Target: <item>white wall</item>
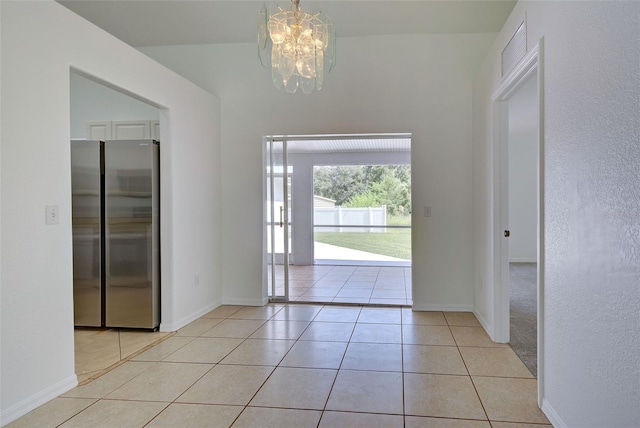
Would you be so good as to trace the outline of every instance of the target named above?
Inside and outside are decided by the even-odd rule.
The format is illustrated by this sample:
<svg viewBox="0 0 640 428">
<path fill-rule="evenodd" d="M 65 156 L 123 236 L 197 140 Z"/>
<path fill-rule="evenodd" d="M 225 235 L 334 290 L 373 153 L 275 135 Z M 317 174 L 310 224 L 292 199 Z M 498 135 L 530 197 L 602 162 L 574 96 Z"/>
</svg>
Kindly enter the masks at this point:
<svg viewBox="0 0 640 428">
<path fill-rule="evenodd" d="M 73 324 L 70 159 L 70 66 L 98 77 L 162 109 L 160 116 L 163 137 L 161 162 L 162 178 L 162 329 L 174 329 L 220 303 L 219 204 L 220 184 L 219 105 L 216 98 L 112 37 L 53 1 L 33 2 L 13 2 L 1 1 L 2 68 L 1 169 L 2 193 L 1 198 L 2 270 L 0 274 L 1 301 L 1 421 L 5 424 L 75 385 Z M 46 226 L 44 216 L 45 205 L 59 205 L 60 224 Z M 199 273 L 201 285 L 197 289 L 193 283 L 193 273 Z"/>
<path fill-rule="evenodd" d="M 633 427 L 640 421 L 640 327 L 640 193 L 640 114 L 640 2 L 528 2 L 517 4 L 474 82 L 473 159 L 474 203 L 474 258 L 475 310 L 489 321 L 489 331 L 493 328 L 492 285 L 494 274 L 491 262 L 493 234 L 500 232 L 492 230 L 492 138 L 491 95 L 499 86 L 500 53 L 526 13 L 529 49 L 544 36 L 544 234 L 545 245 L 543 298 L 544 308 L 543 370 L 540 379 L 543 409 L 555 426 L 584 427 Z"/>
<path fill-rule="evenodd" d="M 514 262 L 537 262 L 537 188 L 538 178 L 537 174 L 538 144 L 538 127 L 537 74 L 534 74 L 512 97 L 508 102 L 508 199 L 509 203 L 508 218 L 508 227 L 511 233 L 508 241 L 509 249 L 509 261 Z"/>
<path fill-rule="evenodd" d="M 91 121 L 117 121 L 140 120 L 159 120 L 159 113 L 157 108 L 88 79 L 75 73 L 71 73 L 70 78 L 71 113 L 71 139 L 87 138 L 87 123 Z"/>
<path fill-rule="evenodd" d="M 338 40 L 338 66 L 325 79 L 323 90 L 307 97 L 301 94 L 292 95 L 276 90 L 271 83 L 270 72 L 259 65 L 254 43 L 146 48 L 142 51 L 219 96 L 222 104 L 223 207 L 224 243 L 223 302 L 262 305 L 262 199 L 262 137 L 266 135 L 299 134 L 412 133 L 413 207 L 413 301 L 416 309 L 471 309 L 473 302 L 472 279 L 471 154 L 471 78 L 496 34 L 468 34 L 464 35 L 421 35 L 347 38 Z M 426 218 L 421 215 L 424 204 L 432 207 L 432 217 Z"/>
</svg>

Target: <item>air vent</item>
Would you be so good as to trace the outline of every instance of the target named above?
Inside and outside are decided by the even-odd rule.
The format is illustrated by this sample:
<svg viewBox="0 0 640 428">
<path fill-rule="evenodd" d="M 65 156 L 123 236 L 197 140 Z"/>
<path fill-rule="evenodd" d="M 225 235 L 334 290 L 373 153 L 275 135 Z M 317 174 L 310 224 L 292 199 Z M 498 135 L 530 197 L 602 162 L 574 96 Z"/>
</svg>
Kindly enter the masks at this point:
<svg viewBox="0 0 640 428">
<path fill-rule="evenodd" d="M 525 55 L 527 51 L 526 36 L 526 25 L 524 20 L 518 28 L 502 52 L 501 57 L 501 77 L 505 77 Z"/>
</svg>

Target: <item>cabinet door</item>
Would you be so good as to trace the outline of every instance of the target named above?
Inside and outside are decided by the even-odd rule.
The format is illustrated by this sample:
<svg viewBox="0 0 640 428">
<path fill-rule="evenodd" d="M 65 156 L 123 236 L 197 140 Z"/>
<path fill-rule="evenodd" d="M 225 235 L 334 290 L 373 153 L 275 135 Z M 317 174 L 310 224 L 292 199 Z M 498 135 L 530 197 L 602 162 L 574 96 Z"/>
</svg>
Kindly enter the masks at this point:
<svg viewBox="0 0 640 428">
<path fill-rule="evenodd" d="M 87 139 L 96 141 L 117 140 L 131 140 L 150 139 L 159 140 L 159 121 L 155 120 L 138 120 L 134 121 L 99 121 L 88 122 L 87 127 Z"/>
<path fill-rule="evenodd" d="M 130 140 L 147 139 L 151 138 L 150 121 L 112 121 L 112 138 L 115 140 Z"/>
<path fill-rule="evenodd" d="M 151 139 L 158 141 L 160 141 L 160 126 L 159 121 L 150 121 L 151 133 Z"/>
<path fill-rule="evenodd" d="M 87 126 L 87 140 L 100 141 L 111 140 L 112 123 L 109 121 L 103 121 L 101 122 L 89 122 Z"/>
</svg>

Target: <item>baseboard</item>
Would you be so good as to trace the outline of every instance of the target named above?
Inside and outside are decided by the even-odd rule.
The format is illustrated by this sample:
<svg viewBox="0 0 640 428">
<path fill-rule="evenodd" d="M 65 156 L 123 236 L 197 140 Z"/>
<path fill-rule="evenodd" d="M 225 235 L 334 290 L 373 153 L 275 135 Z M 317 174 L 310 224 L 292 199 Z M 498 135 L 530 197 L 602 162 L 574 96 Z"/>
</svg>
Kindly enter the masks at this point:
<svg viewBox="0 0 640 428">
<path fill-rule="evenodd" d="M 451 305 L 437 304 L 429 305 L 431 304 L 425 305 L 416 305 L 415 302 L 412 307 L 413 311 L 431 311 L 454 312 L 473 312 L 473 305 Z"/>
<path fill-rule="evenodd" d="M 537 258 L 510 258 L 509 261 L 509 263 L 537 263 Z"/>
<path fill-rule="evenodd" d="M 543 398 L 542 403 L 541 409 L 545 415 L 546 415 L 553 427 L 558 428 L 566 428 L 567 426 L 546 399 Z"/>
<path fill-rule="evenodd" d="M 485 317 L 484 317 L 474 309 L 473 312 L 476 317 L 481 325 L 484 329 L 486 333 L 490 336 L 491 340 L 495 342 L 495 341 L 492 334 L 493 330 L 493 326 L 489 324 Z"/>
<path fill-rule="evenodd" d="M 198 311 L 188 315 L 172 323 L 160 323 L 160 332 L 171 332 L 176 331 L 213 310 L 222 305 L 221 300 L 216 300 L 214 303 L 210 304 L 203 308 Z"/>
<path fill-rule="evenodd" d="M 0 425 L 4 426 L 12 422 L 49 401 L 67 392 L 78 385 L 78 381 L 75 373 L 59 382 L 6 409 L 0 415 Z"/>
<path fill-rule="evenodd" d="M 259 299 L 250 298 L 246 299 L 240 298 L 236 298 L 224 299 L 223 304 L 226 305 L 254 306 L 264 306 L 269 302 L 268 297 L 263 298 Z"/>
</svg>

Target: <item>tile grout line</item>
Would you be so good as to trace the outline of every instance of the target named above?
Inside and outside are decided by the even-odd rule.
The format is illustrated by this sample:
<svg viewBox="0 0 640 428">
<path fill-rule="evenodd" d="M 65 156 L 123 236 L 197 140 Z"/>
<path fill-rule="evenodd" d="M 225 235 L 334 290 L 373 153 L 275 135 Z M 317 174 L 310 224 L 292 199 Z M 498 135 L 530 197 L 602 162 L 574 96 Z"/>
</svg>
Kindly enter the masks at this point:
<svg viewBox="0 0 640 428">
<path fill-rule="evenodd" d="M 181 394 L 175 399 L 177 400 L 183 395 L 216 366 L 221 365 L 237 365 L 235 364 L 220 364 L 220 362 L 230 355 L 234 351 L 244 343 L 257 331 L 261 328 L 279 312 L 286 307 L 286 305 L 273 313 L 269 318 L 262 320 L 263 319 L 257 321 L 264 321 L 262 324 L 246 337 L 234 348 L 230 351 L 216 363 L 204 374 Z M 232 426 L 249 406 L 249 404 L 255 397 L 278 367 L 279 363 L 278 363 L 260 386 L 247 402 L 247 404 L 237 407 L 242 407 L 242 409 L 234 419 L 229 426 Z M 248 306 L 244 306 L 233 313 L 228 315 L 224 320 L 245 319 L 243 318 L 229 318 Z M 270 366 L 260 366 L 263 367 L 272 367 Z M 240 366 L 245 364 L 236 364 Z M 197 337 L 203 337 L 201 335 Z M 256 364 L 251 364 L 252 366 Z"/>
<path fill-rule="evenodd" d="M 217 363 L 208 363 L 213 365 L 212 367 L 196 380 L 180 394 L 169 404 L 176 404 L 176 400 L 180 399 L 183 395 L 199 381 L 205 376 L 212 371 L 214 367 L 218 366 L 222 360 L 228 356 L 249 339 L 249 337 L 259 329 L 269 320 L 277 313 L 283 308 L 277 311 L 269 318 L 265 320 L 259 319 L 256 321 L 264 321 L 254 332 L 250 333 L 247 337 L 243 338 L 236 338 L 238 339 L 242 339 L 240 343 L 235 347 L 224 355 L 223 357 L 219 359 Z M 244 309 L 248 307 L 246 306 L 240 308 L 233 313 L 228 315 L 223 320 L 246 320 L 243 318 L 229 318 Z M 209 329 L 199 335 L 194 337 L 194 339 L 199 338 L 210 338 L 202 335 L 211 329 Z M 155 419 L 158 415 L 164 411 L 164 409 L 156 415 L 153 419 Z M 238 418 L 242 414 L 242 410 L 238 415 Z M 243 410 L 249 405 L 248 404 L 244 406 Z M 180 362 L 180 364 L 185 364 L 185 362 Z M 185 344 L 181 349 L 188 344 Z M 267 379 L 272 375 L 270 374 Z M 260 388 L 265 384 L 263 383 Z M 215 325 L 223 323 L 221 322 Z M 235 424 L 235 418 L 233 422 Z M 199 364 L 204 364 L 202 363 L 196 363 Z M 215 326 L 210 327 L 214 328 Z M 178 351 L 176 350 L 174 353 Z"/>
<path fill-rule="evenodd" d="M 236 417 L 229 426 L 233 426 L 233 425 L 249 406 L 250 403 L 270 378 L 275 371 L 279 365 L 276 365 L 267 377 L 256 391 L 243 407 L 243 410 L 240 411 Z M 282 308 L 277 311 L 269 318 L 257 329 L 242 341 L 238 346 L 238 347 L 242 344 L 246 342 L 252 334 L 260 328 L 269 320 L 276 314 L 282 310 Z M 221 362 L 226 356 L 220 360 Z M 236 347 L 234 350 L 238 348 Z M 283 358 L 284 360 L 284 355 Z"/>
<path fill-rule="evenodd" d="M 460 348 L 451 328 L 449 321 L 443 311 L 443 313 L 447 325 L 456 345 L 457 350 L 468 374 L 469 379 L 474 389 L 477 398 L 480 403 L 486 418 L 490 425 L 492 425 L 489 419 L 488 414 L 477 390 L 477 388 L 470 373 L 469 369 L 465 360 L 461 353 Z"/>
<path fill-rule="evenodd" d="M 387 300 L 387 305 L 391 305 L 410 306 L 412 299 L 408 298 L 409 292 L 407 288 L 406 273 L 407 267 L 390 267 L 393 269 L 400 269 L 402 274 L 403 287 L 396 289 L 392 288 L 387 290 L 402 290 L 404 298 L 390 297 L 373 297 L 376 290 L 376 284 L 381 277 L 381 272 L 384 267 L 371 267 L 376 269 L 374 284 L 371 294 L 366 302 L 362 301 L 360 302 L 356 301 L 360 297 L 354 297 L 353 301 L 339 302 L 335 300 L 339 298 L 337 295 L 345 289 L 346 285 L 349 281 L 358 271 L 361 266 L 353 266 L 355 269 L 350 273 L 345 281 L 335 295 L 329 296 L 308 296 L 309 300 L 304 300 L 304 295 L 316 287 L 322 287 L 317 283 L 332 273 L 336 273 L 336 268 L 343 266 L 332 266 L 331 270 L 327 271 L 318 280 L 314 280 L 312 287 L 306 287 L 305 291 L 300 296 L 296 296 L 295 299 L 289 302 L 301 302 L 331 304 L 340 303 L 360 305 L 364 306 L 369 305 L 373 306 L 386 303 L 372 302 L 373 299 L 380 300 Z M 394 302 L 389 302 L 389 300 L 397 300 Z M 332 275 L 336 277 L 341 275 Z M 395 277 L 392 274 L 390 278 Z"/>
<path fill-rule="evenodd" d="M 402 386 L 402 418 L 403 428 L 406 427 L 406 395 L 405 380 L 404 347 L 404 336 L 403 319 L 404 315 L 402 309 L 400 309 L 400 331 L 401 345 L 400 343 L 401 351 L 401 368 L 402 372 L 401 376 Z"/>
<path fill-rule="evenodd" d="M 276 365 L 267 377 L 261 384 L 260 386 L 248 401 L 246 405 L 243 406 L 243 410 L 244 409 L 248 408 L 250 403 L 255 397 L 262 388 L 271 377 L 277 368 L 280 367 L 280 364 L 288 354 L 298 341 L 300 339 L 294 339 L 294 343 Z M 270 317 L 266 319 L 262 326 L 257 328 L 254 332 L 244 339 L 242 343 L 249 339 L 252 334 L 253 334 L 268 322 L 272 320 L 276 315 L 278 313 L 289 305 L 284 305 L 281 309 L 277 311 Z M 236 418 L 236 420 L 242 413 L 242 411 Z M 282 320 L 286 322 L 290 320 Z M 266 338 L 263 340 L 271 340 Z M 308 328 L 308 325 L 303 332 Z M 258 337 L 253 339 L 258 340 Z M 271 366 L 263 366 L 266 367 L 273 367 Z M 258 407 L 263 407 L 261 406 L 255 406 Z M 272 408 L 270 407 L 264 407 L 267 408 Z M 235 419 L 234 421 L 233 423 L 235 423 Z"/>
<path fill-rule="evenodd" d="M 212 370 L 217 365 L 221 365 L 220 362 L 244 343 L 257 331 L 270 321 L 278 321 L 273 319 L 287 307 L 294 307 L 296 304 L 290 306 L 291 301 L 278 309 L 267 318 L 258 320 L 263 323 L 246 337 L 242 338 L 239 344 L 219 359 L 217 363 L 206 363 L 213 366 L 196 380 L 174 399 L 167 403 L 155 416 L 145 424 L 145 426 L 153 421 L 171 405 L 176 403 L 179 398 Z M 336 371 L 336 375 L 334 379 L 322 409 L 307 409 L 272 406 L 254 406 L 262 408 L 283 409 L 316 410 L 322 412 L 318 421 L 318 427 L 321 422 L 324 415 L 327 409 L 328 402 L 337 380 L 337 378 L 342 368 L 349 346 L 353 343 L 362 343 L 360 342 L 352 342 L 356 328 L 360 321 L 364 309 L 363 305 L 354 305 L 359 309 L 352 328 L 346 347 Z M 276 369 L 280 368 L 283 361 L 290 353 L 294 346 L 301 342 L 301 338 L 324 309 L 334 305 L 328 304 L 322 304 L 320 310 L 309 320 L 307 325 L 295 339 L 284 338 L 286 340 L 294 342 L 283 355 L 265 380 L 258 388 L 246 405 L 242 406 L 236 406 L 243 408 L 233 421 L 232 424 L 236 422 L 238 419 L 249 406 L 249 404 L 272 376 Z M 400 336 L 401 340 L 400 344 L 401 352 L 402 395 L 403 402 L 402 409 L 403 422 L 406 426 L 406 408 L 405 379 L 405 369 L 404 350 L 405 342 L 403 325 L 404 326 L 405 311 L 400 308 Z M 458 342 L 453 334 L 452 325 L 443 311 L 442 313 L 449 331 L 454 340 L 454 343 L 467 372 L 467 375 L 471 381 L 479 401 L 483 409 L 487 421 L 493 426 L 489 418 L 483 403 L 480 397 L 466 362 L 461 352 L 461 346 Z M 98 401 L 123 401 L 116 399 L 108 399 L 106 396 L 98 399 L 84 409 L 78 412 L 63 422 L 63 424 L 80 413 L 96 404 Z M 173 335 L 169 335 L 152 344 L 148 345 L 145 349 L 139 351 L 131 355 L 130 358 L 138 355 L 146 350 L 146 348 L 151 348 L 159 344 Z M 370 412 L 359 412 L 355 411 L 339 411 L 337 412 L 364 414 L 378 414 Z M 191 338 L 212 338 L 203 335 L 206 331 Z M 511 379 L 515 377 L 507 376 L 483 376 L 486 377 L 494 377 Z M 125 384 L 140 376 L 146 370 L 125 382 Z M 286 317 L 282 322 L 299 321 Z M 488 349 L 493 347 L 479 346 L 472 346 L 475 348 Z M 254 338 L 255 340 L 259 339 L 270 340 L 277 340 L 269 337 L 264 338 Z M 135 401 L 146 402 L 146 400 L 123 400 L 126 401 Z M 234 319 L 229 317 L 233 315 L 229 314 L 224 320 Z M 463 418 L 443 418 L 446 419 L 467 419 Z M 379 342 L 361 342 L 364 343 L 372 343 L 376 344 Z M 235 313 L 247 307 L 237 309 Z M 383 370 L 373 370 L 379 372 L 387 372 Z M 321 342 L 321 340 L 313 340 L 313 342 Z M 423 346 L 435 346 L 433 345 L 420 345 Z M 161 360 L 154 363 L 164 362 Z M 234 318 L 240 320 L 245 318 Z M 359 324 L 370 324 L 363 322 Z M 535 424 L 537 425 L 544 426 L 543 424 Z M 450 345 L 441 345 L 445 347 Z M 195 363 L 199 365 L 204 363 Z M 179 349 L 187 345 L 185 344 Z M 253 366 L 257 364 L 249 364 Z M 523 379 L 530 379 L 528 378 L 520 378 Z M 307 322 L 306 318 L 304 321 Z M 215 326 L 210 327 L 214 328 Z"/>
<path fill-rule="evenodd" d="M 169 338 L 175 336 L 176 332 L 170 332 L 170 333 L 162 337 L 139 350 L 133 353 L 127 357 L 103 369 L 96 371 L 97 376 L 92 376 L 79 383 L 76 387 L 85 386 L 97 380 L 101 377 L 105 375 L 128 362 L 130 362 L 137 356 L 156 346 L 163 342 Z"/>
<path fill-rule="evenodd" d="M 357 322 L 362 312 L 362 308 L 360 308 L 348 341 L 341 359 L 340 363 L 337 368 L 336 375 L 334 379 L 326 399 L 317 427 L 319 427 L 324 415 L 327 410 L 327 406 L 332 393 L 336 383 L 345 358 L 354 333 Z"/>
<path fill-rule="evenodd" d="M 100 401 L 102 400 L 100 399 L 96 399 L 95 401 L 86 407 L 78 411 L 68 418 L 63 421 L 59 424 L 56 425 L 56 428 L 60 427 L 65 424 L 72 419 L 81 413 L 93 406 Z"/>
<path fill-rule="evenodd" d="M 206 371 L 186 388 L 185 390 L 172 400 L 159 412 L 149 421 L 143 426 L 146 426 L 159 416 L 162 413 L 172 404 L 178 404 L 177 401 L 191 388 L 219 364 L 219 362 L 240 346 L 246 339 L 243 340 L 216 363 L 193 363 L 196 364 L 212 364 L 212 367 Z M 208 338 L 202 335 L 210 330 L 210 329 L 197 336 L 193 336 L 194 340 L 198 338 Z M 148 369 L 142 372 L 124 384 L 128 383 L 139 376 L 143 373 L 147 371 Z M 174 351 L 172 354 L 183 348 L 193 341 L 193 340 Z M 174 362 L 180 364 L 188 364 L 188 362 Z M 162 363 L 165 359 L 158 361 L 154 363 Z M 105 395 L 101 400 L 108 400 Z M 223 320 L 229 319 L 230 314 L 225 318 Z M 240 310 L 234 312 L 234 314 L 243 309 L 243 308 L 238 309 Z M 138 400 L 142 402 L 145 402 L 145 400 Z M 128 401 L 137 401 L 135 400 L 125 400 Z M 198 318 L 203 320 L 203 317 Z M 168 362 L 165 363 L 175 363 L 173 362 Z M 188 335 L 183 337 L 189 337 Z M 210 327 L 214 328 L 215 326 Z"/>
</svg>

